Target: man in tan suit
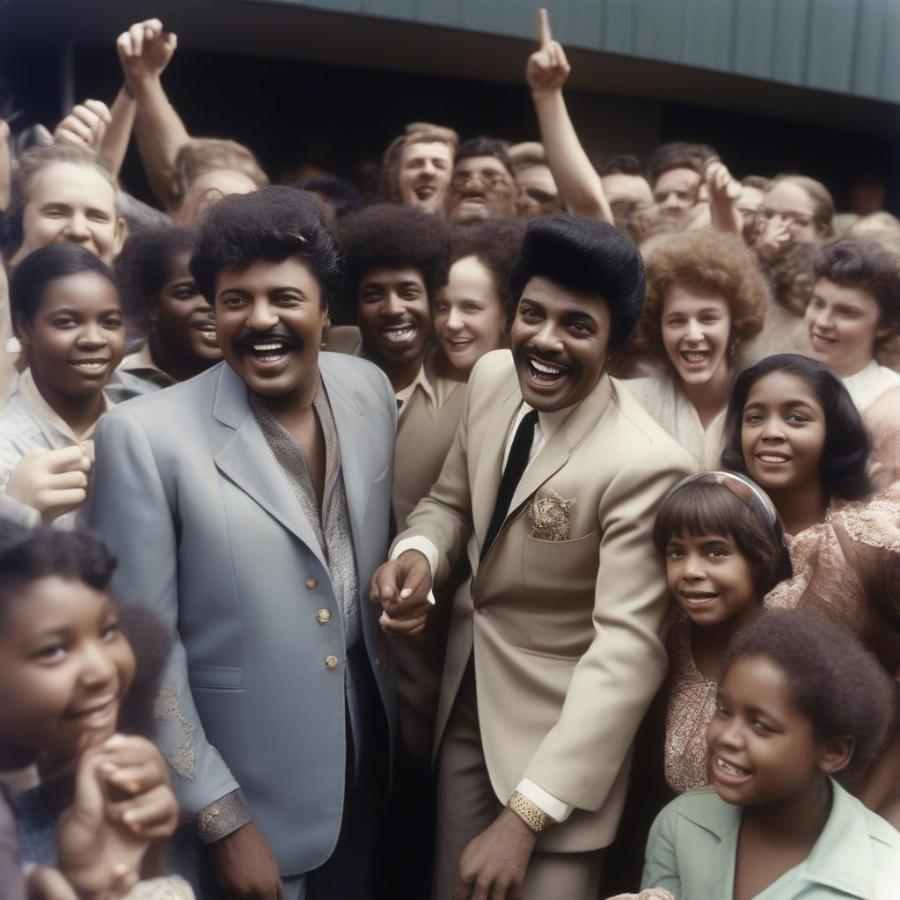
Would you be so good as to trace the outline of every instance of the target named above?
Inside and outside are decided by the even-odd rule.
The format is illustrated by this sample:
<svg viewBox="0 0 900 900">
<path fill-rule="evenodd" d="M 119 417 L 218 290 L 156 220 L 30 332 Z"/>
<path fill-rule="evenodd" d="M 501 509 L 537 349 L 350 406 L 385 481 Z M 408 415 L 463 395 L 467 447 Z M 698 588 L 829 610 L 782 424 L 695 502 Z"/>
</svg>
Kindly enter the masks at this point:
<svg viewBox="0 0 900 900">
<path fill-rule="evenodd" d="M 473 575 L 455 596 L 438 712 L 437 743 L 440 752 L 435 900 L 518 897 L 539 900 L 593 900 L 597 895 L 602 852 L 613 840 L 624 801 L 632 740 L 642 716 L 665 672 L 666 658 L 659 636 L 666 608 L 665 580 L 650 537 L 657 507 L 670 487 L 693 469 L 689 457 L 649 416 L 626 389 L 607 375 L 608 356 L 624 347 L 641 312 L 644 288 L 640 255 L 629 239 L 605 223 L 566 214 L 539 219 L 528 228 L 512 286 L 519 300 L 511 336 L 512 350 L 489 353 L 474 368 L 460 426 L 438 481 L 413 512 L 392 549 L 391 559 L 373 576 L 372 598 L 384 606 L 383 628 L 412 635 L 425 625 L 430 587 L 444 583 L 465 550 Z"/>
</svg>

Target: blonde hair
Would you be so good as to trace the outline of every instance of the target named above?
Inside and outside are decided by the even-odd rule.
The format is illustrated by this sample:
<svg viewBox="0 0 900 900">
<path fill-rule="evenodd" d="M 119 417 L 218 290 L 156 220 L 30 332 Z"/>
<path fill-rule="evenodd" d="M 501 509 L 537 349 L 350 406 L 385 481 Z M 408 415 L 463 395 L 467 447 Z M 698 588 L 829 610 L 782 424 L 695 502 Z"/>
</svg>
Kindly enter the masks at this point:
<svg viewBox="0 0 900 900">
<path fill-rule="evenodd" d="M 389 144 L 383 156 L 382 189 L 385 199 L 394 202 L 400 202 L 399 177 L 400 161 L 405 147 L 417 143 L 442 143 L 448 146 L 453 158 L 459 145 L 459 138 L 457 132 L 447 127 L 425 122 L 414 122 L 408 124 L 402 133 Z"/>
</svg>

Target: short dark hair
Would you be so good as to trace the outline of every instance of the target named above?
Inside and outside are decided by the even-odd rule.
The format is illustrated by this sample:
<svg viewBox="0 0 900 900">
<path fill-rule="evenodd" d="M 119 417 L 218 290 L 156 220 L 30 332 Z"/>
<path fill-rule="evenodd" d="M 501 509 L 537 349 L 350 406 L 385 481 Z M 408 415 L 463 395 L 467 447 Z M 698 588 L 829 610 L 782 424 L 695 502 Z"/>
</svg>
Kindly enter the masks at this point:
<svg viewBox="0 0 900 900">
<path fill-rule="evenodd" d="M 19 317 L 27 322 L 33 321 L 42 301 L 48 284 L 55 280 L 88 271 L 98 273 L 116 287 L 116 281 L 112 270 L 102 260 L 82 246 L 69 243 L 57 243 L 38 248 L 23 259 L 15 269 L 10 280 L 10 309 L 14 325 Z"/>
<path fill-rule="evenodd" d="M 7 256 L 13 256 L 24 241 L 24 211 L 30 199 L 34 184 L 39 174 L 54 165 L 64 163 L 93 169 L 108 182 L 114 193 L 117 214 L 119 205 L 119 188 L 117 180 L 108 165 L 97 153 L 84 147 L 64 144 L 51 144 L 47 146 L 35 146 L 20 154 L 12 174 L 9 205 L 0 223 L 0 233 L 2 237 L 2 249 Z"/>
<path fill-rule="evenodd" d="M 714 473 L 706 473 L 677 486 L 668 495 L 660 507 L 654 523 L 653 543 L 662 556 L 671 537 L 687 534 L 697 537 L 714 534 L 730 537 L 749 563 L 753 574 L 756 599 L 761 602 L 764 596 L 780 582 L 791 577 L 793 572 L 781 525 L 777 518 L 767 522 L 761 510 L 757 511 L 717 480 Z"/>
<path fill-rule="evenodd" d="M 872 493 L 873 487 L 867 468 L 871 447 L 871 440 L 860 414 L 844 385 L 827 367 L 815 360 L 796 354 L 779 354 L 768 357 L 740 374 L 734 383 L 725 422 L 725 448 L 722 455 L 723 467 L 749 475 L 742 449 L 741 436 L 744 408 L 753 385 L 762 378 L 774 372 L 783 372 L 802 379 L 814 393 L 825 414 L 825 439 L 820 468 L 822 485 L 826 498 L 859 499 Z"/>
<path fill-rule="evenodd" d="M 367 271 L 380 266 L 416 269 L 421 275 L 430 299 L 444 276 L 448 249 L 448 236 L 446 227 L 440 217 L 425 213 L 413 207 L 387 203 L 373 205 L 354 215 L 348 216 L 340 222 L 339 235 L 345 262 L 345 300 L 348 312 L 355 316 L 359 282 Z"/>
<path fill-rule="evenodd" d="M 586 217 L 562 213 L 535 219 L 526 229 L 521 254 L 511 277 L 511 294 L 517 304 L 528 281 L 535 276 L 541 276 L 567 289 L 596 295 L 608 305 L 611 318 L 610 352 L 616 352 L 625 346 L 641 315 L 645 291 L 644 270 L 640 253 L 632 240 L 610 224 Z"/>
<path fill-rule="evenodd" d="M 508 142 L 499 139 L 486 136 L 480 136 L 466 141 L 459 146 L 454 157 L 454 167 L 460 162 L 469 158 L 490 156 L 499 160 L 504 166 L 510 175 L 514 177 L 513 165 L 508 152 Z"/>
<path fill-rule="evenodd" d="M 818 739 L 826 741 L 847 737 L 854 739 L 854 751 L 849 765 L 835 777 L 850 784 L 866 771 L 884 745 L 893 716 L 894 692 L 892 681 L 884 669 L 853 635 L 824 616 L 808 611 L 768 611 L 748 627 L 738 632 L 730 643 L 720 678 L 720 685 L 737 660 L 748 657 L 760 657 L 769 660 L 783 672 L 790 684 L 791 700 L 794 706 L 811 721 Z"/>
<path fill-rule="evenodd" d="M 97 591 L 107 591 L 116 564 L 115 560 L 101 540 L 90 532 L 82 530 L 68 531 L 48 527 L 26 528 L 12 521 L 0 518 L 0 614 L 4 611 L 19 592 L 38 579 L 52 577 L 80 581 Z"/>
<path fill-rule="evenodd" d="M 490 272 L 508 315 L 514 314 L 516 298 L 512 297 L 510 290 L 510 279 L 512 271 L 520 255 L 526 224 L 519 219 L 490 219 L 481 223 L 455 228 L 451 233 L 447 270 L 456 262 L 472 255 Z"/>
<path fill-rule="evenodd" d="M 128 308 L 144 315 L 156 308 L 163 286 L 171 279 L 173 263 L 177 255 L 193 251 L 194 239 L 189 232 L 170 227 L 147 229 L 138 238 L 130 238 L 116 262 L 115 269 L 123 301 Z"/>
<path fill-rule="evenodd" d="M 644 177 L 644 170 L 639 158 L 631 154 L 620 154 L 608 160 L 600 167 L 599 172 L 601 176 L 616 174 L 621 174 L 633 176 Z"/>
<path fill-rule="evenodd" d="M 893 338 L 900 324 L 900 258 L 880 242 L 870 239 L 848 236 L 827 242 L 819 246 L 813 260 L 813 271 L 816 279 L 826 279 L 842 286 L 860 289 L 871 295 L 879 306 L 879 325 L 890 329 L 890 333 L 876 340 L 876 347 Z"/>
<path fill-rule="evenodd" d="M 341 269 L 338 247 L 315 200 L 308 194 L 286 186 L 269 186 L 247 194 L 227 196 L 213 206 L 200 224 L 190 265 L 190 270 L 201 293 L 214 305 L 217 278 L 223 270 L 244 270 L 258 260 L 280 263 L 293 256 L 306 264 L 319 282 L 323 307 L 327 307 L 340 293 Z"/>
<path fill-rule="evenodd" d="M 717 151 L 709 145 L 683 142 L 672 142 L 656 146 L 647 161 L 647 177 L 652 187 L 659 177 L 667 171 L 678 168 L 690 169 L 702 175 L 704 168 L 711 159 L 718 157 Z"/>
<path fill-rule="evenodd" d="M 294 182 L 290 186 L 301 190 L 320 195 L 328 201 L 334 209 L 334 216 L 339 219 L 347 214 L 356 212 L 362 209 L 364 205 L 362 196 L 353 183 L 349 180 L 333 174 L 322 172 Z"/>
</svg>

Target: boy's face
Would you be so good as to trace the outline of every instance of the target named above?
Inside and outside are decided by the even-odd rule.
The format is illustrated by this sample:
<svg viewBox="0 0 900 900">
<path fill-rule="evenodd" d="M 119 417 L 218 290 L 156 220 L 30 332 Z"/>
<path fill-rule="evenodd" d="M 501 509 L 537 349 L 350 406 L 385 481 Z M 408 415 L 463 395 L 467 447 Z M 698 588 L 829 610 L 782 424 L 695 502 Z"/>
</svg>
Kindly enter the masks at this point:
<svg viewBox="0 0 900 900">
<path fill-rule="evenodd" d="M 4 690 L 4 700 L 0 707 L 0 767 L 15 768 L 30 764 L 41 751 L 71 759 L 115 733 L 121 701 L 133 680 L 136 659 L 128 642 L 119 629 L 117 609 L 106 593 L 95 590 L 80 581 L 51 576 L 32 581 L 11 600 L 0 615 L 0 680 Z"/>
</svg>

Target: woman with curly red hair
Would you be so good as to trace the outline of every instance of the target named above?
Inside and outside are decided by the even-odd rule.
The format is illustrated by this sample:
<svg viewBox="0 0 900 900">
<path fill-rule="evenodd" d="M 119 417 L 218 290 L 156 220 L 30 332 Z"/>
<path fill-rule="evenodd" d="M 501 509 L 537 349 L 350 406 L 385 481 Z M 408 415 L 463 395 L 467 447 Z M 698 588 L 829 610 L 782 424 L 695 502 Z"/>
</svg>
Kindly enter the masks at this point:
<svg viewBox="0 0 900 900">
<path fill-rule="evenodd" d="M 769 290 L 753 255 L 737 237 L 704 228 L 670 235 L 653 242 L 645 254 L 647 286 L 646 301 L 634 346 L 659 366 L 650 376 L 628 380 L 627 385 L 655 418 L 705 468 L 714 468 L 721 453 L 724 416 L 741 346 L 761 332 Z"/>
</svg>

